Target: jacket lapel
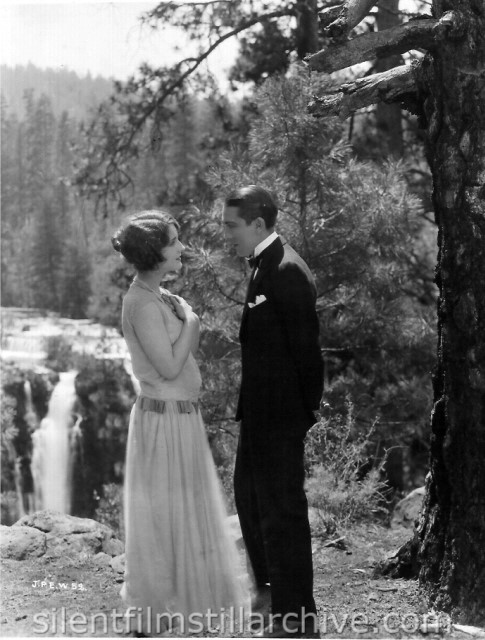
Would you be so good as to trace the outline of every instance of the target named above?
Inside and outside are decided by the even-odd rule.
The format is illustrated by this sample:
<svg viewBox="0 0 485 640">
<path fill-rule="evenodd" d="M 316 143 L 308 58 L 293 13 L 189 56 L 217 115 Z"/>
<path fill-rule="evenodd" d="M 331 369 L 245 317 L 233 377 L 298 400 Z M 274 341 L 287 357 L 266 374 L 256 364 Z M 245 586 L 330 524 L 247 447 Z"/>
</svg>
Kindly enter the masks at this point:
<svg viewBox="0 0 485 640">
<path fill-rule="evenodd" d="M 251 273 L 250 280 L 247 288 L 245 301 L 243 309 L 243 311 L 241 319 L 241 331 L 245 321 L 248 311 L 249 308 L 248 303 L 251 299 L 251 295 L 253 278 L 254 270 Z"/>
<path fill-rule="evenodd" d="M 248 285 L 246 297 L 241 320 L 241 333 L 245 322 L 249 308 L 248 304 L 252 299 L 257 288 L 266 271 L 270 268 L 274 261 L 278 261 L 278 259 L 282 254 L 283 246 L 287 242 L 279 236 L 260 254 L 261 258 L 257 273 L 253 277 L 254 271 L 252 271 L 250 280 Z"/>
</svg>

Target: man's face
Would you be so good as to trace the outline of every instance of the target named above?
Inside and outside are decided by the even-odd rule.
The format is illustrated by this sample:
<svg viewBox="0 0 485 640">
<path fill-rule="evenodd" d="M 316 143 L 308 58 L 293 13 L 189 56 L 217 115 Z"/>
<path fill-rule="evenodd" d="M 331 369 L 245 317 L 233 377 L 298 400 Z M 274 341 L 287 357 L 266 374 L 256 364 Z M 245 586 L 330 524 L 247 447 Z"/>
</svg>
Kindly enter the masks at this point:
<svg viewBox="0 0 485 640">
<path fill-rule="evenodd" d="M 244 219 L 239 216 L 239 207 L 228 206 L 224 208 L 223 217 L 223 221 L 227 242 L 235 248 L 238 256 L 242 257 L 246 257 L 252 254 L 255 247 L 262 241 L 262 227 L 265 223 L 259 218 L 248 224 Z"/>
</svg>

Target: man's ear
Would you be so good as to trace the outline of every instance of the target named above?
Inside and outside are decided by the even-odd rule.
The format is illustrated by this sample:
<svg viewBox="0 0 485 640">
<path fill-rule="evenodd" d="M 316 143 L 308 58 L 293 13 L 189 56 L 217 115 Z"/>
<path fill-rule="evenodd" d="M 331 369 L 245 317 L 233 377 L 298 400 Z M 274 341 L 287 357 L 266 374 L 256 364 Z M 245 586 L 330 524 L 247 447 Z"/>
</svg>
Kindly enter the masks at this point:
<svg viewBox="0 0 485 640">
<path fill-rule="evenodd" d="M 256 229 L 260 230 L 264 230 L 266 227 L 266 225 L 264 219 L 261 217 L 259 217 L 254 220 Z"/>
</svg>

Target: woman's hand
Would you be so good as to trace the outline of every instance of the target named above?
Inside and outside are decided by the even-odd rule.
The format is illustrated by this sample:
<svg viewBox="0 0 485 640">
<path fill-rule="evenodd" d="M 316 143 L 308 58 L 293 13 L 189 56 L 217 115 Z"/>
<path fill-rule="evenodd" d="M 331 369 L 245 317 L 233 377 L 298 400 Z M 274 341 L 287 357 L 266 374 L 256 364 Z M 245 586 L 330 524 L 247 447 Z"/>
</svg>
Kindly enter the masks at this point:
<svg viewBox="0 0 485 640">
<path fill-rule="evenodd" d="M 182 298 L 178 296 L 174 295 L 171 297 L 175 307 L 177 315 L 182 321 L 190 323 L 198 321 L 198 317 L 193 311 L 191 306 Z"/>
</svg>

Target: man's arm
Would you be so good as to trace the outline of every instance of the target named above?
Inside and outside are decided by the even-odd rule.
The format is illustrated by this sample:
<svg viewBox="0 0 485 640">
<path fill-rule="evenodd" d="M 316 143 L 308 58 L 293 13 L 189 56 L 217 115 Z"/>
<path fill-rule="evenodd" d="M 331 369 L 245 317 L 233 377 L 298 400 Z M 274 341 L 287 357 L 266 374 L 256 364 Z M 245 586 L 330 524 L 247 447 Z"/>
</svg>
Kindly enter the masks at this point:
<svg viewBox="0 0 485 640">
<path fill-rule="evenodd" d="M 316 295 L 313 283 L 299 265 L 295 263 L 286 263 L 281 266 L 275 278 L 274 284 L 275 288 L 274 293 L 275 303 L 284 326 L 288 340 L 289 347 L 301 384 L 301 390 L 306 408 L 310 411 L 318 410 L 323 390 L 323 363 L 319 341 L 319 324 L 315 306 Z"/>
</svg>

